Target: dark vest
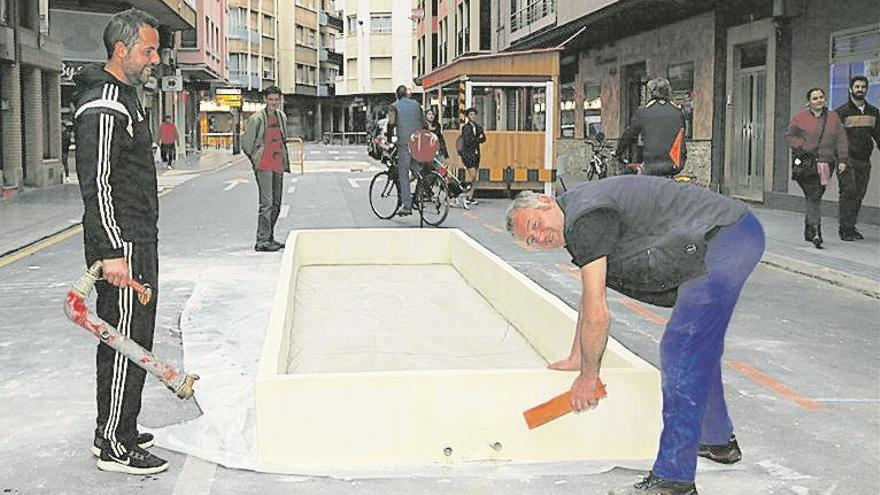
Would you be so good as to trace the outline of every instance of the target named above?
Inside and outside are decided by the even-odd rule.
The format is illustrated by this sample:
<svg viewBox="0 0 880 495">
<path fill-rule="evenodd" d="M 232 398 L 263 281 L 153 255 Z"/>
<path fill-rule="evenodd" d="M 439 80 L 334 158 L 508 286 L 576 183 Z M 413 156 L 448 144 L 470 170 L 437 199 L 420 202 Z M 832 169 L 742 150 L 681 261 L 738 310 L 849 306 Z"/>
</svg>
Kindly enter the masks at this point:
<svg viewBox="0 0 880 495">
<path fill-rule="evenodd" d="M 677 295 L 677 289 L 680 285 L 705 273 L 705 258 L 708 241 L 718 228 L 736 223 L 748 210 L 745 204 L 694 185 L 679 183 L 669 179 L 649 176 L 619 176 L 581 185 L 560 196 L 557 200 L 565 215 L 565 237 L 568 245 L 574 224 L 581 216 L 599 208 L 610 208 L 620 215 L 621 227 L 618 245 L 608 257 L 606 286 L 643 302 L 668 307 L 674 306 Z"/>
</svg>

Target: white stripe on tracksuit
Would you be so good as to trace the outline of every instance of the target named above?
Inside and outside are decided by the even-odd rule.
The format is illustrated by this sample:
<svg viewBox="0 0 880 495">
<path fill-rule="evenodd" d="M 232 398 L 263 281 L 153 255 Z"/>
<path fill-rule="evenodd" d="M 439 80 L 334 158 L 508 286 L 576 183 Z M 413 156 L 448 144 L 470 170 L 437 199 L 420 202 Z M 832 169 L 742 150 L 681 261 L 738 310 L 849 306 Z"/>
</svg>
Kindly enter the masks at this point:
<svg viewBox="0 0 880 495">
<path fill-rule="evenodd" d="M 114 359 L 110 396 L 109 416 L 104 428 L 104 437 L 109 444 L 114 455 L 118 458 L 123 458 L 127 452 L 126 447 L 117 441 L 116 433 L 123 411 L 123 402 L 125 391 L 125 386 L 129 361 L 123 354 L 115 352 Z M 117 331 L 126 337 L 130 336 L 131 323 L 134 298 L 134 292 L 132 288 L 118 289 L 118 299 L 119 321 L 117 327 Z M 123 242 L 123 247 L 126 264 L 129 270 L 132 271 L 132 244 L 128 242 Z"/>
<path fill-rule="evenodd" d="M 109 182 L 111 167 L 110 163 L 115 117 L 109 114 L 102 113 L 99 120 L 96 177 L 98 207 L 102 225 L 113 249 L 118 249 L 122 247 L 122 241 L 121 232 L 116 221 L 112 198 L 112 187 Z M 113 101 L 117 101 L 118 93 L 118 87 L 112 84 L 106 83 L 103 89 L 102 98 Z"/>
</svg>

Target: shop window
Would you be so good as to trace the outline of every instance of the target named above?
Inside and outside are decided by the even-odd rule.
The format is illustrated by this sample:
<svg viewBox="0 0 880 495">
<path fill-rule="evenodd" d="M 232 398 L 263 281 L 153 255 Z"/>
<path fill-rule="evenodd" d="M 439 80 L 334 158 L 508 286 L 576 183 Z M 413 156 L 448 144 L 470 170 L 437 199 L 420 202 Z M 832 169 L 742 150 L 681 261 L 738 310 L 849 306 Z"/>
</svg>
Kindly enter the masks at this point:
<svg viewBox="0 0 880 495">
<path fill-rule="evenodd" d="M 441 104 L 441 124 L 444 129 L 459 129 L 461 122 L 459 112 L 460 108 L 459 89 L 457 84 L 443 87 L 442 92 L 443 98 Z"/>
<path fill-rule="evenodd" d="M 51 152 L 51 142 L 54 137 L 50 131 L 50 123 L 53 117 L 57 118 L 57 114 L 53 115 L 52 109 L 50 104 L 52 91 L 51 84 L 51 79 L 47 72 L 42 72 L 41 83 L 41 89 L 43 97 L 41 100 L 43 145 L 42 155 L 43 159 L 53 158 Z"/>
<path fill-rule="evenodd" d="M 830 108 L 835 108 L 847 102 L 850 78 L 857 75 L 863 75 L 869 79 L 869 92 L 866 98 L 873 103 L 880 99 L 880 26 L 872 26 L 837 32 L 831 34 L 831 56 L 829 93 L 828 104 Z"/>
<path fill-rule="evenodd" d="M 584 125 L 584 130 L 585 138 L 595 137 L 598 133 L 603 132 L 601 117 L 602 112 L 601 85 L 594 82 L 586 82 L 584 85 L 584 101 L 583 105 Z"/>
<path fill-rule="evenodd" d="M 542 86 L 538 87 L 505 87 L 475 86 L 472 93 L 473 105 L 479 111 L 478 119 L 486 130 L 513 131 L 541 131 L 545 130 L 547 113 L 546 100 L 546 88 Z"/>
<path fill-rule="evenodd" d="M 680 107 L 685 117 L 685 137 L 690 139 L 693 138 L 693 128 L 694 66 L 694 62 L 690 62 L 671 66 L 668 69 L 668 79 L 670 83 L 672 91 L 672 101 Z"/>
<path fill-rule="evenodd" d="M 561 85 L 560 92 L 560 127 L 561 137 L 566 139 L 575 138 L 575 92 L 574 83 Z"/>
</svg>

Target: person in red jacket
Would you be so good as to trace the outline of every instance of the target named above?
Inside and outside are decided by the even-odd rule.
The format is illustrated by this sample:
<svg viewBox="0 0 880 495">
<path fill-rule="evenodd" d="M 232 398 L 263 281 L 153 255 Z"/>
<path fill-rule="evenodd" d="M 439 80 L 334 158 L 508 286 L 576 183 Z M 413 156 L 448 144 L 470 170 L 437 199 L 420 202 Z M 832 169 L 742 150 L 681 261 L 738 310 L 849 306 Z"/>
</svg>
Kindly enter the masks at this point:
<svg viewBox="0 0 880 495">
<path fill-rule="evenodd" d="M 179 138 L 178 131 L 170 116 L 166 115 L 163 120 L 163 124 L 160 125 L 158 133 L 162 159 L 165 162 L 168 169 L 172 169 L 175 156 L 175 144 Z"/>
<path fill-rule="evenodd" d="M 804 237 L 806 241 L 812 242 L 817 249 L 821 249 L 823 242 L 821 230 L 821 200 L 831 176 L 831 171 L 836 168 L 839 175 L 847 172 L 846 163 L 849 159 L 848 144 L 846 132 L 837 113 L 829 111 L 826 105 L 826 93 L 820 88 L 812 88 L 807 93 L 807 108 L 794 115 L 787 128 L 785 138 L 794 155 L 804 160 L 815 159 L 816 167 L 807 174 L 795 178 L 805 195 L 805 224 Z"/>
</svg>

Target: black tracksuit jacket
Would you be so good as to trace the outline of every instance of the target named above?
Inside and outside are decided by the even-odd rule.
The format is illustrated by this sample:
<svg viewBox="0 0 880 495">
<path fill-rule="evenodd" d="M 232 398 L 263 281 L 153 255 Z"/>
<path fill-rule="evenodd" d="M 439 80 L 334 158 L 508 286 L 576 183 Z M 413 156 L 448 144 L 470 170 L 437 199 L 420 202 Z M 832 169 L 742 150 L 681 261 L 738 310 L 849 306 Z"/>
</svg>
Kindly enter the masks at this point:
<svg viewBox="0 0 880 495">
<path fill-rule="evenodd" d="M 88 65 L 74 79 L 77 86 L 77 107 L 75 120 L 76 150 L 76 168 L 84 204 L 83 226 L 86 250 L 98 259 L 123 257 L 123 242 L 157 242 L 158 201 L 156 172 L 152 152 L 152 138 L 149 123 L 134 87 L 121 82 L 99 65 Z"/>
</svg>

